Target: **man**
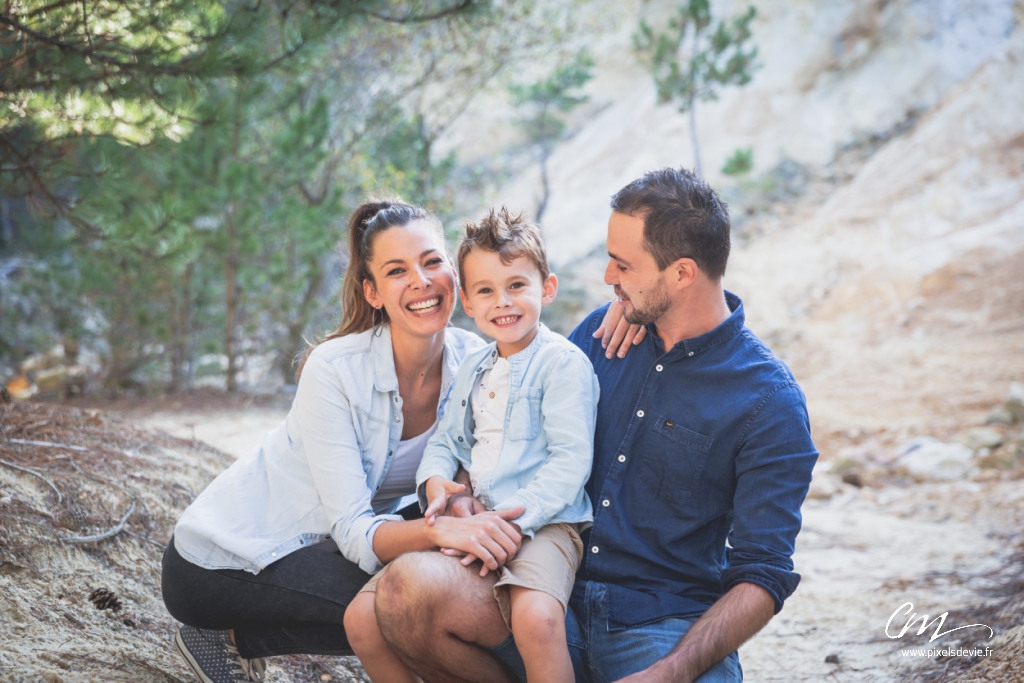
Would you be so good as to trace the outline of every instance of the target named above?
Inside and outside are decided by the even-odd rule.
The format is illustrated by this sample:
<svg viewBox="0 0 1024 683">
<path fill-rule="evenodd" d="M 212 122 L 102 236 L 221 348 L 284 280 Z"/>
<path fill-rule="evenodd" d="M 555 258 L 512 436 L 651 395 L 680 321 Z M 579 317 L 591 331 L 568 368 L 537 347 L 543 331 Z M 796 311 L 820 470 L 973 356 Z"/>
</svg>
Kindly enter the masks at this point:
<svg viewBox="0 0 1024 683">
<path fill-rule="evenodd" d="M 685 170 L 661 169 L 629 184 L 613 197 L 607 242 L 610 260 L 604 277 L 619 297 L 628 321 L 648 326 L 649 335 L 622 360 L 606 358 L 600 341 L 593 337 L 605 310 L 594 311 L 570 337 L 590 357 L 601 386 L 593 467 L 587 491 L 595 506 L 594 526 L 584 535 L 585 552 L 566 617 L 566 630 L 577 680 L 719 683 L 743 680 L 736 650 L 778 612 L 799 581 L 791 560 L 801 519 L 800 510 L 816 458 L 803 395 L 788 369 L 745 327 L 742 301 L 721 287 L 731 244 L 727 208 L 703 181 Z M 429 553 L 399 557 L 378 594 L 376 609 L 383 633 L 412 668 L 429 681 L 512 681 L 522 668 L 490 593 L 493 580 L 474 579 L 448 557 Z"/>
</svg>

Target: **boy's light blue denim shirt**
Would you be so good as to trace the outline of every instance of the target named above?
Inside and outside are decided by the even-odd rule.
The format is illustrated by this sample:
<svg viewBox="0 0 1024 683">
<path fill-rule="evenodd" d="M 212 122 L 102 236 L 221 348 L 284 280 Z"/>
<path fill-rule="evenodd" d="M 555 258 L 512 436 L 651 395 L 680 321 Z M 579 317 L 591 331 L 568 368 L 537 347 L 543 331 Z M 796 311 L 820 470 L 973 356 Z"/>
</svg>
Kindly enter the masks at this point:
<svg viewBox="0 0 1024 683">
<path fill-rule="evenodd" d="M 395 514 L 374 515 L 370 502 L 387 474 L 401 438 L 403 426 L 402 408 L 389 326 L 384 326 L 379 337 L 372 330 L 325 341 L 311 353 L 302 371 L 293 405 L 284 423 L 268 434 L 258 449 L 242 457 L 218 476 L 183 513 L 173 533 L 176 550 L 189 562 L 208 569 L 242 569 L 256 573 L 287 554 L 331 536 L 345 557 L 371 574 L 383 566 L 372 549 L 373 535 L 381 523 L 403 519 Z M 469 351 L 485 348 L 485 342 L 472 333 L 449 327 L 445 332 L 438 420 L 443 414 L 458 367 Z M 401 499 L 394 509 L 413 500 Z"/>
<path fill-rule="evenodd" d="M 543 526 L 554 523 L 590 523 L 593 519 L 592 505 L 584 487 L 590 475 L 599 384 L 589 359 L 571 342 L 542 325 L 533 341 L 523 350 L 507 358 L 510 366 L 510 391 L 498 464 L 476 493 L 498 510 L 523 506 L 526 512 L 515 521 L 530 538 Z M 481 374 L 492 367 L 498 353 L 495 343 L 467 355 L 454 382 L 450 404 L 435 434 L 431 437 L 417 473 L 417 490 L 421 507 L 426 508 L 425 483 L 432 475 L 451 480 L 460 465 L 469 470 L 474 428 L 470 400 L 472 389 Z"/>
</svg>

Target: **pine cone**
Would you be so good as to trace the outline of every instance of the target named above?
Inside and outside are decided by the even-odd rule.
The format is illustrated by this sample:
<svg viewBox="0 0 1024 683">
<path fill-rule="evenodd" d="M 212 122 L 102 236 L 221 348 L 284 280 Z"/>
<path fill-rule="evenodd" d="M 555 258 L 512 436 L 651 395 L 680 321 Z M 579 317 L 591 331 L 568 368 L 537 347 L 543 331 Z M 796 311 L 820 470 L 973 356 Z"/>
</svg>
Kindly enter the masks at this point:
<svg viewBox="0 0 1024 683">
<path fill-rule="evenodd" d="M 56 520 L 61 526 L 74 531 L 80 531 L 84 525 L 87 514 L 86 509 L 73 505 L 71 507 L 59 511 L 56 516 Z"/>
<path fill-rule="evenodd" d="M 109 609 L 117 613 L 121 608 L 121 603 L 115 592 L 105 588 L 96 588 L 89 594 L 88 598 L 98 610 L 104 610 Z"/>
</svg>

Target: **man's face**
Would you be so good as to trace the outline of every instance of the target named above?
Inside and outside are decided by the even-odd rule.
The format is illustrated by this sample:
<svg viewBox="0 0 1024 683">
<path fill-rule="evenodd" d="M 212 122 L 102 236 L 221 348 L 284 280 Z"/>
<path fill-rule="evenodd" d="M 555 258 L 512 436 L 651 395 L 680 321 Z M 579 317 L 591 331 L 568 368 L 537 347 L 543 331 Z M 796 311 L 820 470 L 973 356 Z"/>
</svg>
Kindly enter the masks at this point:
<svg viewBox="0 0 1024 683">
<path fill-rule="evenodd" d="M 672 304 L 664 278 L 666 272 L 659 269 L 653 256 L 644 248 L 643 241 L 644 218 L 613 212 L 609 218 L 607 244 L 610 260 L 605 273 L 605 283 L 612 285 L 623 306 L 626 320 L 633 324 L 645 324 L 656 323 Z"/>
</svg>

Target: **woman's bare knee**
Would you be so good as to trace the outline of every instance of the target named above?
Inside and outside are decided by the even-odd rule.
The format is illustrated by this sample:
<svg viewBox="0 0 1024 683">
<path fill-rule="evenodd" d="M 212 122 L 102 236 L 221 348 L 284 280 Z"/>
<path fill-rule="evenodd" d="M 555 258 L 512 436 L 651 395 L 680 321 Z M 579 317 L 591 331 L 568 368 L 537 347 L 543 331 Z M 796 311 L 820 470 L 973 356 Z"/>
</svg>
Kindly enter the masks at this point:
<svg viewBox="0 0 1024 683">
<path fill-rule="evenodd" d="M 365 657 L 370 655 L 384 643 L 377 624 L 374 608 L 374 593 L 359 593 L 346 609 L 344 616 L 344 624 L 346 635 L 350 645 L 357 656 Z"/>
</svg>

